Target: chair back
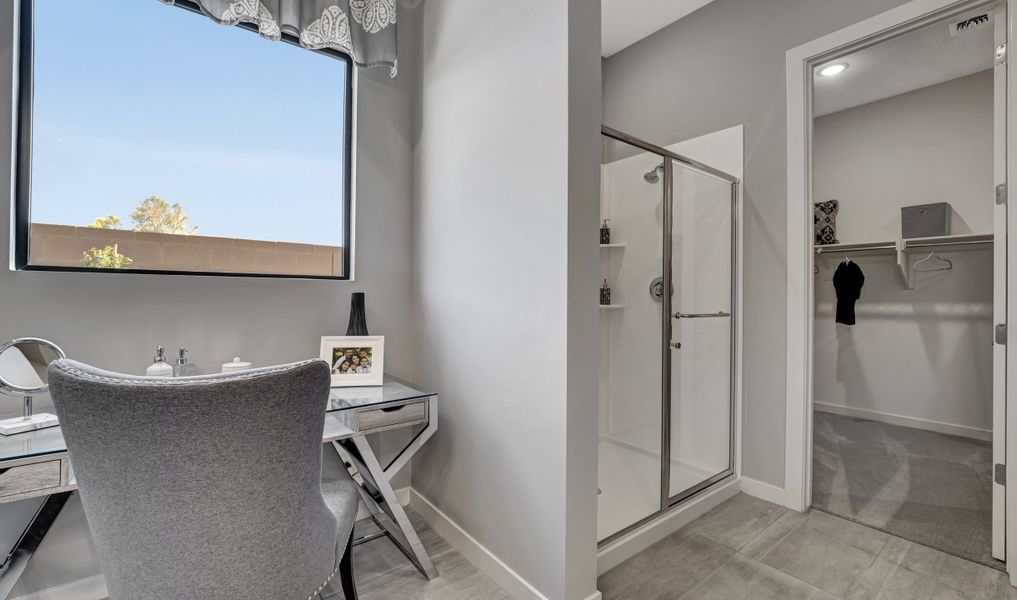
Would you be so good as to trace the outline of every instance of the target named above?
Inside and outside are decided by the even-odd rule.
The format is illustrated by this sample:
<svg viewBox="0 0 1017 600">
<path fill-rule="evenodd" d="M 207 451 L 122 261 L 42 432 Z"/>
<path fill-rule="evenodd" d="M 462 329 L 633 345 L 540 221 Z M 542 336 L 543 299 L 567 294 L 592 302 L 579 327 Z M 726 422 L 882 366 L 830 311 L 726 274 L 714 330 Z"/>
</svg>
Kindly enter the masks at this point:
<svg viewBox="0 0 1017 600">
<path fill-rule="evenodd" d="M 337 522 L 323 500 L 320 481 L 323 426 L 330 385 L 329 365 L 317 360 L 232 374 L 176 378 L 145 378 L 107 372 L 65 358 L 50 364 L 48 381 L 111 600 L 157 599 L 194 600 L 242 599 L 303 600 L 313 594 L 335 570 L 345 548 L 337 548 Z"/>
</svg>

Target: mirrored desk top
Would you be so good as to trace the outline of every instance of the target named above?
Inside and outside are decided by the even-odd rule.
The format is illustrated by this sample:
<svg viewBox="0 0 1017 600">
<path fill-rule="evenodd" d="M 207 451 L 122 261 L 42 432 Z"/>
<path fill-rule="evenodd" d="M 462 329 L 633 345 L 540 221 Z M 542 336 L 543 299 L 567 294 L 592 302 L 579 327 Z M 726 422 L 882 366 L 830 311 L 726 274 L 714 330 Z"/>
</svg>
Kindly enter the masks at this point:
<svg viewBox="0 0 1017 600">
<path fill-rule="evenodd" d="M 394 378 L 386 377 L 383 386 L 365 387 L 332 388 L 329 399 L 328 412 L 339 412 L 358 408 L 382 406 L 400 402 L 431 397 L 437 394 L 419 389 L 410 384 Z"/>
<path fill-rule="evenodd" d="M 386 377 L 384 386 L 366 387 L 333 388 L 330 393 L 327 411 L 333 413 L 368 407 L 381 406 L 410 400 L 428 398 L 436 394 L 418 389 L 410 384 L 394 378 Z M 49 454 L 57 454 L 67 452 L 60 426 L 8 436 L 0 436 L 0 462 L 26 459 Z"/>
</svg>

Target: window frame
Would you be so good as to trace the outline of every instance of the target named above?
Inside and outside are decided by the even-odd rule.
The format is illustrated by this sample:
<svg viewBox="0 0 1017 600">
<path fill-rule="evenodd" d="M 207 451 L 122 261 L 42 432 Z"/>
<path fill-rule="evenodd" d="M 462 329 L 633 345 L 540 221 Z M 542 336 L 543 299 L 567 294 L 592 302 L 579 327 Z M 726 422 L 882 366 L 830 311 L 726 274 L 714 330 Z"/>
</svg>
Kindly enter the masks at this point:
<svg viewBox="0 0 1017 600">
<path fill-rule="evenodd" d="M 343 143 L 345 150 L 341 167 L 344 171 L 343 204 L 342 276 L 194 271 L 125 268 L 121 269 L 34 265 L 29 262 L 31 218 L 32 141 L 34 97 L 34 0 L 17 0 L 14 23 L 16 40 L 14 46 L 17 53 L 16 100 L 14 115 L 14 178 L 12 208 L 11 269 L 17 271 L 32 271 L 180 275 L 211 277 L 226 277 L 352 281 L 353 255 L 353 182 L 355 111 L 355 87 L 356 71 L 352 58 L 345 53 L 331 49 L 308 50 L 342 61 L 346 64 Z M 205 16 L 199 6 L 191 0 L 175 0 L 175 7 Z M 281 41 L 300 47 L 299 38 L 284 32 Z M 245 22 L 236 26 L 258 35 L 256 27 Z"/>
</svg>

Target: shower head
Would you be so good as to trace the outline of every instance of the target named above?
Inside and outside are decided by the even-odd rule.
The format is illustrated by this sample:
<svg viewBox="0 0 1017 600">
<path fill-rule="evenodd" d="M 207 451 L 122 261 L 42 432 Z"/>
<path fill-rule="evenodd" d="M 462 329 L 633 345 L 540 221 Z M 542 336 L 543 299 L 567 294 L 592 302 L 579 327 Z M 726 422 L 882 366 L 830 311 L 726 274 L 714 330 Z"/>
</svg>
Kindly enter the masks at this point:
<svg viewBox="0 0 1017 600">
<path fill-rule="evenodd" d="M 654 168 L 643 176 L 645 182 L 649 184 L 655 184 L 660 181 L 660 177 L 658 172 L 663 170 L 664 165 L 665 164 L 661 163 Z"/>
</svg>

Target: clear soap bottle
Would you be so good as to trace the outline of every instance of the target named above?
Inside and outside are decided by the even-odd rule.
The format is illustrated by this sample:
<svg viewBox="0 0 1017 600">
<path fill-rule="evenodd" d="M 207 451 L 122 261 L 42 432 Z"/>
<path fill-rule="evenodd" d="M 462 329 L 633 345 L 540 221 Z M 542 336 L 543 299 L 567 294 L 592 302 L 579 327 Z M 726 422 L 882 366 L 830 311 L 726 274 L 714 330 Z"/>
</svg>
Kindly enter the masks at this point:
<svg viewBox="0 0 1017 600">
<path fill-rule="evenodd" d="M 178 350 L 178 358 L 175 365 L 173 367 L 173 377 L 183 377 L 197 375 L 196 367 L 187 357 L 188 350 L 183 348 Z"/>
</svg>

